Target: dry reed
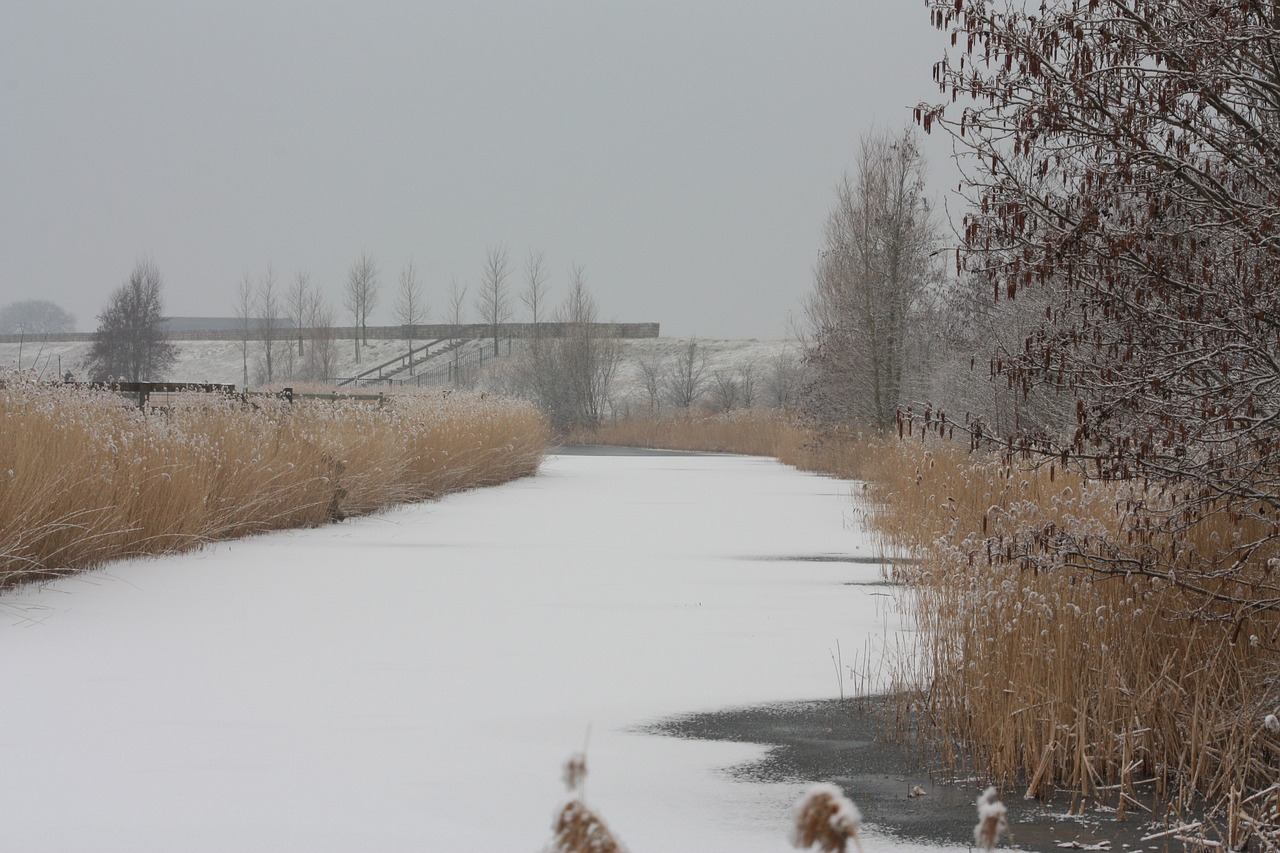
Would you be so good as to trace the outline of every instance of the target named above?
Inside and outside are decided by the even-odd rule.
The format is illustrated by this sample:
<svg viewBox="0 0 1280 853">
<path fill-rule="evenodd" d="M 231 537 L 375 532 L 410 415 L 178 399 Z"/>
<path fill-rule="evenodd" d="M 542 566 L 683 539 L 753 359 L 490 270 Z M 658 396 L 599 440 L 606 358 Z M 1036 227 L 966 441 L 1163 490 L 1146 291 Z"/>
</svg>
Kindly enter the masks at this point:
<svg viewBox="0 0 1280 853">
<path fill-rule="evenodd" d="M 857 834 L 861 823 L 861 815 L 855 804 L 845 796 L 842 790 L 831 784 L 822 783 L 811 786 L 795 805 L 793 812 L 791 843 L 798 849 L 815 848 L 823 853 L 846 853 L 850 840 L 861 851 L 861 845 Z"/>
<path fill-rule="evenodd" d="M 585 783 L 587 775 L 586 752 L 579 752 L 572 755 L 564 765 L 562 777 L 567 789 L 575 796 L 557 811 L 553 824 L 553 839 L 548 849 L 549 853 L 625 853 L 626 849 L 616 838 L 600 816 L 585 803 Z"/>
<path fill-rule="evenodd" d="M 602 819 L 579 798 L 566 803 L 557 814 L 553 827 L 554 837 L 549 850 L 553 853 L 625 853 L 626 849 L 612 834 Z"/>
<path fill-rule="evenodd" d="M 997 789 L 993 786 L 986 789 L 976 802 L 978 820 L 974 828 L 974 840 L 977 847 L 989 851 L 995 847 L 1001 835 L 1008 832 L 1007 809 L 997 798 Z"/>
<path fill-rule="evenodd" d="M 1204 803 L 1221 806 L 1232 824 L 1242 820 L 1244 793 L 1266 789 L 1276 779 L 1280 740 L 1264 723 L 1280 702 L 1276 683 L 1280 621 L 1275 612 L 1206 599 L 1168 581 L 1114 570 L 1113 565 L 1078 556 L 1031 559 L 1036 542 L 1061 532 L 1104 538 L 1125 548 L 1198 548 L 1206 553 L 1231 536 L 1230 519 L 1219 515 L 1178 533 L 1151 528 L 1131 532 L 1125 508 L 1133 502 L 1136 485 L 1091 481 L 1058 465 L 1033 466 L 966 452 L 953 446 L 883 441 L 867 456 L 880 507 L 872 522 L 888 543 L 913 550 L 920 562 L 898 569 L 909 582 L 905 599 L 919 630 L 917 644 L 898 672 L 901 702 L 945 758 L 1007 786 L 1023 784 L 1029 797 L 1065 790 L 1079 809 L 1105 802 L 1121 820 L 1134 811 L 1157 818 L 1161 804 L 1176 811 Z M 1254 820 L 1274 822 L 1274 796 L 1249 814 Z M 1266 555 L 1260 555 L 1256 572 L 1267 573 Z"/>
<path fill-rule="evenodd" d="M 773 457 L 800 470 L 814 471 L 852 478 L 859 476 L 863 449 L 860 434 L 836 430 L 820 431 L 805 427 L 795 415 L 784 411 L 750 409 L 715 415 L 679 413 L 656 417 L 638 417 L 606 423 L 594 430 L 575 433 L 565 439 L 568 444 L 592 444 L 725 453 Z"/>
<path fill-rule="evenodd" d="M 1222 512 L 1190 525 L 1139 524 L 1127 509 L 1140 500 L 1149 510 L 1163 499 L 1172 518 L 1179 510 L 1175 498 L 1134 485 L 1088 480 L 1079 471 L 985 455 L 943 441 L 810 432 L 792 419 L 753 414 L 729 418 L 668 418 L 611 425 L 590 437 L 595 442 L 766 454 L 799 467 L 867 481 L 871 525 L 886 552 L 907 552 L 917 559 L 893 569 L 905 584 L 904 602 L 918 629 L 893 663 L 899 716 L 957 772 L 981 774 L 1005 787 L 1023 785 L 1028 797 L 1067 793 L 1074 811 L 1102 804 L 1122 820 L 1135 813 L 1149 820 L 1207 805 L 1218 818 L 1223 839 L 1237 845 L 1251 837 L 1265 850 L 1280 850 L 1280 647 L 1280 613 L 1251 605 L 1249 591 L 1270 588 L 1280 555 L 1258 551 L 1243 570 L 1204 589 L 1241 601 L 1214 600 L 1167 579 L 1109 570 L 1108 564 L 1078 556 L 1026 559 L 1037 543 L 1061 534 L 1113 544 L 1112 563 L 1151 549 L 1190 555 L 1219 554 L 1246 521 Z"/>
<path fill-rule="evenodd" d="M 0 588 L 85 569 L 116 559 L 177 552 L 211 541 L 277 529 L 311 526 L 465 488 L 497 483 L 535 472 L 546 449 L 547 429 L 540 415 L 523 403 L 465 395 L 398 395 L 385 407 L 350 401 L 285 402 L 260 397 L 251 405 L 209 394 L 176 395 L 165 410 L 142 412 L 109 391 L 42 385 L 9 375 L 0 389 Z"/>
</svg>

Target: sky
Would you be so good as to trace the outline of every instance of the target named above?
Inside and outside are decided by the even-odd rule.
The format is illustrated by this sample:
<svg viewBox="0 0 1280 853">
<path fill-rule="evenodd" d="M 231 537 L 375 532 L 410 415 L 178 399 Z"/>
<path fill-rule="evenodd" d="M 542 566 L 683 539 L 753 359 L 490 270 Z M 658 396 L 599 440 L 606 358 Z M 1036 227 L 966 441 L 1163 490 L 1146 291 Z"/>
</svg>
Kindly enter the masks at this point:
<svg viewBox="0 0 1280 853">
<path fill-rule="evenodd" d="M 151 257 L 164 277 L 166 314 L 231 317 L 240 280 L 273 270 L 283 283 L 305 270 L 339 310 L 348 269 L 366 251 L 380 266 L 381 297 L 369 321 L 390 324 L 398 274 L 413 259 L 435 319 L 443 320 L 450 283 L 476 290 L 488 251 L 505 245 L 512 262 L 511 295 L 523 289 L 523 259 L 531 249 L 545 252 L 552 301 L 563 296 L 571 265 L 580 264 L 604 317 L 626 322 L 659 322 L 664 336 L 787 338 L 809 288 L 836 182 L 854 164 L 860 137 L 907 126 L 914 104 L 939 98 L 931 73 L 946 41 L 930 27 L 924 0 L 649 0 L 645 2 L 324 2 L 0 0 L 0 306 L 19 299 L 49 298 L 73 313 L 85 331 L 140 258 Z M 926 141 L 936 202 L 945 202 L 950 146 L 936 135 Z M 527 313 L 516 297 L 514 320 Z"/>
</svg>

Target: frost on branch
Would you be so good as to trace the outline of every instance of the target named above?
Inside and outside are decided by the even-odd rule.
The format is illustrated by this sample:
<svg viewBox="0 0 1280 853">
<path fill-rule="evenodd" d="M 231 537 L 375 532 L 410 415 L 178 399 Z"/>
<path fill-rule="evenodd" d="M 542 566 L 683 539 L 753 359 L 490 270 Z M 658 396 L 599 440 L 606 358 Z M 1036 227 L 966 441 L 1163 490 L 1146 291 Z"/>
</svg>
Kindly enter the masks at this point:
<svg viewBox="0 0 1280 853">
<path fill-rule="evenodd" d="M 816 784 L 811 787 L 796 804 L 793 815 L 792 845 L 799 849 L 816 848 L 824 853 L 846 853 L 850 839 L 861 850 L 857 834 L 862 817 L 855 804 L 845 796 L 839 788 L 830 784 Z"/>
</svg>

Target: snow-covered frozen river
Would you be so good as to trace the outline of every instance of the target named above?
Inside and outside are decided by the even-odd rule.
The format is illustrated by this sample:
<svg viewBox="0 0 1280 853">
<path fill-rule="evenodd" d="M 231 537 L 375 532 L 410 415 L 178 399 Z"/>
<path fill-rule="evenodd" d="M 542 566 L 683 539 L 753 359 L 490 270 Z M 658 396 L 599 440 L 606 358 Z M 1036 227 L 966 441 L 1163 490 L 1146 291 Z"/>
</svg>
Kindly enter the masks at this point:
<svg viewBox="0 0 1280 853">
<path fill-rule="evenodd" d="M 802 559 L 825 555 L 875 556 L 857 521 L 849 482 L 796 472 L 773 461 L 731 456 L 560 456 L 551 456 L 535 478 L 327 527 L 222 544 L 192 555 L 125 563 L 0 600 L 0 851 L 533 851 L 549 840 L 551 814 L 562 800 L 561 765 L 590 732 L 587 797 L 634 853 L 783 850 L 795 786 L 734 781 L 722 769 L 760 754 L 752 745 L 680 740 L 636 733 L 633 727 L 675 714 L 781 700 L 831 698 L 839 691 L 830 653 L 839 640 L 846 656 L 900 625 L 888 599 L 855 582 L 877 579 L 875 564 Z"/>
</svg>

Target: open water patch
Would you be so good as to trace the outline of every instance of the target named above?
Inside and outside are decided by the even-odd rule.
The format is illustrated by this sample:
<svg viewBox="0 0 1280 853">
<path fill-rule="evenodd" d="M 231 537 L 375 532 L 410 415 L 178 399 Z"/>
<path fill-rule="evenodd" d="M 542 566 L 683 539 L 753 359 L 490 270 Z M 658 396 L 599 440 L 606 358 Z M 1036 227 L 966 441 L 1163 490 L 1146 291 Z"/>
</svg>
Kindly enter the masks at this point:
<svg viewBox="0 0 1280 853">
<path fill-rule="evenodd" d="M 987 783 L 980 780 L 947 780 L 939 771 L 940 765 L 929 754 L 889 737 L 885 725 L 890 700 L 883 696 L 859 699 L 794 702 L 675 716 L 634 730 L 640 733 L 683 738 L 753 743 L 768 747 L 761 758 L 725 769 L 729 776 L 746 781 L 773 783 L 830 782 L 840 786 L 860 809 L 869 825 L 903 839 L 946 845 L 971 845 L 976 817 L 975 801 Z M 1104 812 L 1088 812 L 1080 817 L 1064 815 L 1069 804 L 1024 800 L 1020 791 L 1006 790 L 1000 795 L 1009 812 L 1013 843 L 1000 845 L 1044 853 L 1073 848 L 1107 849 L 1114 852 L 1172 850 L 1162 841 L 1141 841 L 1150 829 L 1139 816 L 1121 824 Z"/>
</svg>

